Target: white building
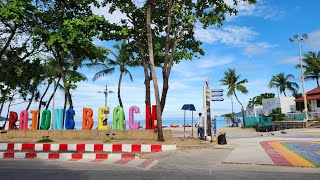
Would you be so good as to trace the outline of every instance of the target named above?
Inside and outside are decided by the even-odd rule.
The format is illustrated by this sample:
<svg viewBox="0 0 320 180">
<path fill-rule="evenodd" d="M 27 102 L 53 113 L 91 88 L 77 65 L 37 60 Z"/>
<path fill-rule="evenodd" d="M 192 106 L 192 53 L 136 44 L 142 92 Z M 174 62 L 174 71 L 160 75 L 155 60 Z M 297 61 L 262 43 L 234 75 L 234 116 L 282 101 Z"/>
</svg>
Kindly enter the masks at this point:
<svg viewBox="0 0 320 180">
<path fill-rule="evenodd" d="M 296 112 L 296 108 L 295 99 L 294 97 L 282 97 L 278 98 L 262 99 L 262 106 L 247 107 L 247 117 L 258 117 L 262 115 L 262 114 L 266 115 L 266 116 L 270 114 L 272 110 L 277 108 L 281 108 L 282 112 L 286 114 L 292 112 L 290 113 Z"/>
</svg>

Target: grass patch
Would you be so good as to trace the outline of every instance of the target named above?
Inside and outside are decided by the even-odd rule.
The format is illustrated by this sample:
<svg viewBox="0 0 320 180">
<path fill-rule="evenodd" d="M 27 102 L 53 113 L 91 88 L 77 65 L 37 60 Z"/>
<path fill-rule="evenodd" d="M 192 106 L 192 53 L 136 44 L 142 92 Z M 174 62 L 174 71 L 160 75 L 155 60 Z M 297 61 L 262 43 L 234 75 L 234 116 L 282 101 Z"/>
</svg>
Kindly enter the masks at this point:
<svg viewBox="0 0 320 180">
<path fill-rule="evenodd" d="M 48 138 L 44 139 L 42 139 L 36 142 L 40 143 L 49 142 L 54 142 L 54 141 Z"/>
</svg>

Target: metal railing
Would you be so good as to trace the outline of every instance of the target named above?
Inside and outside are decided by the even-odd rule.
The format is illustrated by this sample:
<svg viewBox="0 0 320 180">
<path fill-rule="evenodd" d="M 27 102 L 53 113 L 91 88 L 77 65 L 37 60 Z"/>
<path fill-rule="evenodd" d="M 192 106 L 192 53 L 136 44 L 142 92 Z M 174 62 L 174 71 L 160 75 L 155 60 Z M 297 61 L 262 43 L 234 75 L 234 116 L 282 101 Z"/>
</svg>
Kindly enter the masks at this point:
<svg viewBox="0 0 320 180">
<path fill-rule="evenodd" d="M 306 119 L 305 114 L 306 113 L 288 113 L 287 116 L 289 120 L 296 121 L 304 121 Z M 320 112 L 308 112 L 308 120 L 320 120 Z"/>
</svg>

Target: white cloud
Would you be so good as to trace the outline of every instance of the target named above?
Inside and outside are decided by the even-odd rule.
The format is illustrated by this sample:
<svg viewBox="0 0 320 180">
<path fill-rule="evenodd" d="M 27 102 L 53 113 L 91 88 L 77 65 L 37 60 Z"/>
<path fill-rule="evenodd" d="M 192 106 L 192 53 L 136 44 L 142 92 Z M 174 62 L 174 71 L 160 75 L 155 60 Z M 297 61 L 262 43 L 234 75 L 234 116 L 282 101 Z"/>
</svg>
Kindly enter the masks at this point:
<svg viewBox="0 0 320 180">
<path fill-rule="evenodd" d="M 198 67 L 199 66 L 201 68 L 211 68 L 225 65 L 230 64 L 234 61 L 234 57 L 230 56 L 228 57 L 220 57 L 222 58 L 213 57 L 207 58 L 203 60 L 199 61 Z"/>
<path fill-rule="evenodd" d="M 320 30 L 318 30 L 311 32 L 309 35 L 309 39 L 307 40 L 308 44 L 311 49 L 311 50 L 315 51 L 319 51 L 320 49 Z"/>
<path fill-rule="evenodd" d="M 249 16 L 260 17 L 266 20 L 270 20 L 269 19 L 273 20 L 277 20 L 283 17 L 285 13 L 284 12 L 284 11 L 274 6 L 270 5 L 268 1 L 264 0 L 258 0 L 256 4 L 248 4 L 250 3 L 244 1 L 238 2 L 238 4 L 237 6 L 233 5 L 233 0 L 226 0 L 226 3 L 232 6 L 237 8 L 238 12 L 238 13 L 236 16 L 232 15 L 233 16 L 228 16 L 227 19 L 229 21 L 236 19 L 238 17 L 245 16 Z"/>
<path fill-rule="evenodd" d="M 195 35 L 197 39 L 206 43 L 212 44 L 213 43 L 221 43 L 229 46 L 238 47 L 244 48 L 244 54 L 245 54 L 249 56 L 263 53 L 266 50 L 278 46 L 274 44 L 270 44 L 266 42 L 257 42 L 255 41 L 259 35 L 259 33 L 253 30 L 249 27 L 230 26 L 226 26 L 220 29 L 214 28 L 212 27 L 207 29 L 197 28 L 195 31 Z"/>
<path fill-rule="evenodd" d="M 299 57 L 297 56 L 295 57 L 289 57 L 285 59 L 280 60 L 279 59 L 278 64 L 291 64 L 295 65 L 299 63 Z"/>
</svg>

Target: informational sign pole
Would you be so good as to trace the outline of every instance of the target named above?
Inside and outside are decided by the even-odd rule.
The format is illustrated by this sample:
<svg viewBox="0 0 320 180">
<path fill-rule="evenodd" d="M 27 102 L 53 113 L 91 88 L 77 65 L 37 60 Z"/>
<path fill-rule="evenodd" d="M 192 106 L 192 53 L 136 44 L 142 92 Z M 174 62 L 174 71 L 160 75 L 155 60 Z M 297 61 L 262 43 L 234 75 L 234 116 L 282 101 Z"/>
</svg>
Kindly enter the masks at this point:
<svg viewBox="0 0 320 180">
<path fill-rule="evenodd" d="M 206 86 L 203 87 L 203 108 L 205 121 L 204 130 L 204 137 L 206 141 L 207 137 L 207 136 L 211 136 L 211 109 L 210 105 L 211 99 L 211 93 L 209 85 L 209 81 L 207 77 L 206 79 Z"/>
<path fill-rule="evenodd" d="M 222 98 L 223 94 L 223 89 L 211 89 L 211 101 L 224 101 L 224 98 Z M 214 118 L 214 122 L 213 135 L 216 136 L 217 129 L 216 125 L 217 124 L 216 120 L 217 122 L 216 118 Z"/>
</svg>

